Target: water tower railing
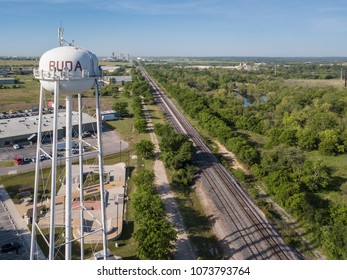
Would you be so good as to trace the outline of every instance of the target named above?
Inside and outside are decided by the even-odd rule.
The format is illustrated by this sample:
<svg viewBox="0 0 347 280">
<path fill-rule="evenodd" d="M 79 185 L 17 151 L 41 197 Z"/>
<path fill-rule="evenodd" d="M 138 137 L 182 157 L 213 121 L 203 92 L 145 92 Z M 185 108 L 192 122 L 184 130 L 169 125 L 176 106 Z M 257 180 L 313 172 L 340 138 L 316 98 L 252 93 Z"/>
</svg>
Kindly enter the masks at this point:
<svg viewBox="0 0 347 280">
<path fill-rule="evenodd" d="M 78 80 L 85 79 L 94 78 L 94 76 L 91 76 L 88 70 L 84 70 L 76 72 L 68 71 L 58 71 L 60 70 L 54 71 L 45 71 L 38 69 L 33 69 L 33 74 L 36 79 L 45 80 L 58 80 L 56 79 L 63 80 Z"/>
</svg>

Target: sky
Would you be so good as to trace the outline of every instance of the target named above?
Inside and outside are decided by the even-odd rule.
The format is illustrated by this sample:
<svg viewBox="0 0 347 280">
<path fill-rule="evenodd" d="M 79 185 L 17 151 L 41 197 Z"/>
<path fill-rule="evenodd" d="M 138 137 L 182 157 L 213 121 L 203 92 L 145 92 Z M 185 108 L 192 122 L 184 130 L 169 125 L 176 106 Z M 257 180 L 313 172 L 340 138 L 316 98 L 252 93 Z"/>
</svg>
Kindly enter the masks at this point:
<svg viewBox="0 0 347 280">
<path fill-rule="evenodd" d="M 93 52 L 98 56 L 108 56 L 114 53 L 128 53 L 132 56 L 226 56 L 306 57 L 347 56 L 347 0 L 341 0 L 0 0 L 0 56 L 39 56 L 50 49 L 58 46 L 57 28 L 62 24 L 64 28 L 64 39 Z"/>
</svg>

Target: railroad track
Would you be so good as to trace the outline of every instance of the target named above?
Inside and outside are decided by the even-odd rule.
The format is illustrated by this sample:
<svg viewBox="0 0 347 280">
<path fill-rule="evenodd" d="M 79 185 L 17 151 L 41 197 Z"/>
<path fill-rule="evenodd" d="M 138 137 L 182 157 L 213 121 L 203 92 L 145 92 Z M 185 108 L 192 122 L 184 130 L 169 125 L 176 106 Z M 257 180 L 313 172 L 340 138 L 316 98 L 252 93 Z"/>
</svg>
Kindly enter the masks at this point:
<svg viewBox="0 0 347 280">
<path fill-rule="evenodd" d="M 176 131 L 187 135 L 198 150 L 197 159 L 197 164 L 201 170 L 201 176 L 208 194 L 218 210 L 224 226 L 229 233 L 226 237 L 224 241 L 233 251 L 231 258 L 246 259 L 278 259 L 282 260 L 299 259 L 303 258 L 300 254 L 287 246 L 273 227 L 265 218 L 260 211 L 246 194 L 238 182 L 220 163 L 203 141 L 198 133 L 176 107 L 171 100 L 164 95 L 162 91 L 141 65 L 139 67 L 143 75 L 154 89 L 154 96 L 160 107 L 166 112 L 168 119 Z"/>
</svg>

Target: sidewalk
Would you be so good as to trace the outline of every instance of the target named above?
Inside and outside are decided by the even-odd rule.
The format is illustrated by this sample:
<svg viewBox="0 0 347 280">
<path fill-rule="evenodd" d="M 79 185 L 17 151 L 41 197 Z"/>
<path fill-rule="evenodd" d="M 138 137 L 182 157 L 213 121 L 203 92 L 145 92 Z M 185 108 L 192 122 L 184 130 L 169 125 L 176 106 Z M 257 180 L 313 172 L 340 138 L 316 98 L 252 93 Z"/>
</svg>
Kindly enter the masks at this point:
<svg viewBox="0 0 347 280">
<path fill-rule="evenodd" d="M 0 185 L 0 196 L 2 199 L 4 204 L 7 208 L 13 220 L 16 227 L 16 231 L 21 233 L 19 237 L 25 247 L 30 251 L 31 239 L 31 233 L 28 228 L 25 221 L 21 216 L 19 212 L 7 192 L 3 185 Z M 36 259 L 43 260 L 47 259 L 46 258 L 37 243 L 36 244 Z"/>
</svg>

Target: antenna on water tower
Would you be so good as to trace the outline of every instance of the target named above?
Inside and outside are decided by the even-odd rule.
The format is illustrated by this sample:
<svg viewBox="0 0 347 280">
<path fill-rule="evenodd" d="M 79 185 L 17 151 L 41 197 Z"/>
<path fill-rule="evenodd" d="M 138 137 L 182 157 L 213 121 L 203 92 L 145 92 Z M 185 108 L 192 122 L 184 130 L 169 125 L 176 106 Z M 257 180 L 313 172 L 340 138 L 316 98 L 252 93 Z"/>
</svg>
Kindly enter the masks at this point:
<svg viewBox="0 0 347 280">
<path fill-rule="evenodd" d="M 59 46 L 63 46 L 64 40 L 63 41 L 63 36 L 64 28 L 62 27 L 62 23 L 58 29 L 58 32 Z"/>
</svg>

